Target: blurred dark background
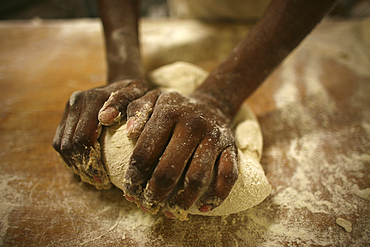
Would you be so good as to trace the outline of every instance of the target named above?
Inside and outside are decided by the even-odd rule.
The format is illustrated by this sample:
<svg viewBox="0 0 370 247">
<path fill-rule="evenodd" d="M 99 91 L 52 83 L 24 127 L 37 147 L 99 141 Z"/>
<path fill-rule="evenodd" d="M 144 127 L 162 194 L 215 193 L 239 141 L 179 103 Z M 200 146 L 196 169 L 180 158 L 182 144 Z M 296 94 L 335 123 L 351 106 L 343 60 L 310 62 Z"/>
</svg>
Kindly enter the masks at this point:
<svg viewBox="0 0 370 247">
<path fill-rule="evenodd" d="M 13 19 L 31 19 L 37 17 L 44 19 L 73 18 L 98 17 L 99 15 L 96 0 L 0 0 L 0 20 Z M 156 18 L 157 17 L 163 17 L 168 16 L 167 0 L 141 0 L 141 15 L 143 16 Z"/>
<path fill-rule="evenodd" d="M 15 19 L 31 19 L 37 17 L 44 19 L 73 18 L 99 17 L 96 0 L 0 0 L 0 20 Z M 337 6 L 332 11 L 330 15 L 342 17 L 359 17 L 370 16 L 370 0 L 339 0 Z M 168 16 L 169 13 L 166 0 L 142 0 L 141 15 L 145 17 L 154 18 L 159 18 Z"/>
</svg>

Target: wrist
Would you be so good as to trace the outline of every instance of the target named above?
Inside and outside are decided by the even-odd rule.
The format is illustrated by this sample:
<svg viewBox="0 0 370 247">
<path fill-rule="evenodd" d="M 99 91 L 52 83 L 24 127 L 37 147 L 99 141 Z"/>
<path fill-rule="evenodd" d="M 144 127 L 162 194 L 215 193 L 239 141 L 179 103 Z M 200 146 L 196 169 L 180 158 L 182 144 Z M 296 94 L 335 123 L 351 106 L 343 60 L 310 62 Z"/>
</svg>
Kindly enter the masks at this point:
<svg viewBox="0 0 370 247">
<path fill-rule="evenodd" d="M 145 80 L 123 79 L 123 80 L 118 79 L 111 82 L 107 85 L 105 87 L 108 91 L 113 92 L 119 90 L 123 88 L 129 87 L 141 94 L 143 94 L 152 89 L 152 86 Z"/>
<path fill-rule="evenodd" d="M 222 115 L 226 118 L 231 121 L 234 115 L 233 113 L 232 115 L 232 104 L 226 104 L 224 100 L 220 100 L 219 97 L 218 97 L 210 92 L 197 90 L 191 94 L 191 97 L 215 109 L 217 109 L 218 113 L 222 113 Z"/>
<path fill-rule="evenodd" d="M 198 87 L 194 93 L 194 95 L 203 99 L 218 108 L 224 115 L 230 119 L 234 117 L 240 106 L 243 103 L 247 96 L 248 87 L 249 83 L 237 73 L 230 72 L 222 70 L 216 70 Z"/>
<path fill-rule="evenodd" d="M 103 23 L 106 49 L 106 55 L 108 71 L 108 84 L 118 80 L 133 79 L 143 80 L 145 78 L 144 69 L 141 61 L 138 36 L 139 1 L 127 0 L 98 0 L 99 7 L 102 23 Z"/>
</svg>

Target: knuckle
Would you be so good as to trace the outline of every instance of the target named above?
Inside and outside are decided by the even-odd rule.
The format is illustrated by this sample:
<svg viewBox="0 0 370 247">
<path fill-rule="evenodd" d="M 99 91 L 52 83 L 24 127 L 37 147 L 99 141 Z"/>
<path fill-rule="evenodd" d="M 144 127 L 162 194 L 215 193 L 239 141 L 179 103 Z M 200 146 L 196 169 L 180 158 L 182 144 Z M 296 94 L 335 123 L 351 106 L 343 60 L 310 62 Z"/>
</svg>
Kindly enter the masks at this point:
<svg viewBox="0 0 370 247">
<path fill-rule="evenodd" d="M 156 101 L 158 92 L 153 90 L 153 91 L 148 92 L 147 94 L 142 97 L 135 100 L 128 104 L 127 108 L 127 112 L 129 116 L 130 116 L 134 115 L 136 111 L 149 112 L 151 111 L 155 102 Z"/>
<path fill-rule="evenodd" d="M 84 99 L 85 103 L 96 102 L 100 104 L 108 99 L 109 95 L 105 90 L 99 88 L 95 88 L 84 92 Z"/>
<path fill-rule="evenodd" d="M 78 134 L 74 136 L 73 139 L 73 143 L 78 146 L 79 145 L 81 145 L 85 143 L 87 138 L 82 134 Z"/>
<path fill-rule="evenodd" d="M 78 147 L 85 146 L 92 146 L 93 143 L 91 139 L 88 135 L 89 134 L 83 133 L 78 133 L 73 137 L 73 141 L 74 145 Z"/>
<path fill-rule="evenodd" d="M 108 85 L 108 88 L 111 88 L 112 90 L 116 90 L 127 86 L 128 85 L 133 81 L 131 80 L 129 80 L 125 79 L 127 80 L 118 80 Z"/>
<path fill-rule="evenodd" d="M 134 82 L 129 82 L 128 85 L 118 90 L 119 94 L 123 97 L 130 101 L 132 101 L 138 98 L 144 94 L 146 90 L 147 89 L 143 89 L 140 85 L 141 85 L 139 81 L 132 81 Z"/>
<path fill-rule="evenodd" d="M 96 104 L 98 108 L 102 103 L 108 99 L 108 94 L 103 90 L 99 88 L 95 88 L 85 91 L 77 91 L 73 93 L 70 97 L 69 102 L 69 107 L 78 108 L 79 106 L 83 106 L 87 107 L 96 106 Z"/>
<path fill-rule="evenodd" d="M 61 144 L 60 149 L 60 153 L 67 155 L 68 155 L 72 154 L 75 149 L 73 145 L 72 144 L 68 142 L 65 142 Z"/>
<path fill-rule="evenodd" d="M 145 112 L 145 106 L 149 104 L 144 103 L 146 102 L 141 100 L 142 99 L 138 99 L 128 104 L 127 109 L 127 116 L 131 117 L 132 116 L 136 115 L 139 112 Z"/>
<path fill-rule="evenodd" d="M 93 89 L 90 90 L 85 92 L 84 95 L 84 101 L 87 102 L 91 101 L 95 98 L 97 97 L 93 97 L 97 95 L 96 91 Z"/>
<path fill-rule="evenodd" d="M 61 150 L 61 144 L 59 138 L 58 140 L 54 139 L 52 145 L 54 149 L 58 152 L 62 151 Z"/>
<path fill-rule="evenodd" d="M 172 108 L 172 109 L 168 107 L 164 106 L 160 107 L 157 111 L 163 119 L 169 120 L 177 118 L 178 114 L 179 113 L 175 110 L 177 109 Z"/>
<path fill-rule="evenodd" d="M 115 105 L 122 111 L 126 109 L 127 109 L 127 105 L 129 104 L 131 100 L 129 94 L 123 90 L 119 90 L 119 91 L 112 92 L 109 97 L 108 101 L 110 105 Z"/>
<path fill-rule="evenodd" d="M 221 136 L 221 132 L 220 128 L 216 127 L 212 128 L 212 129 L 210 133 L 211 138 L 217 140 L 219 140 Z"/>
<path fill-rule="evenodd" d="M 235 164 L 231 163 L 229 165 L 219 168 L 218 174 L 219 178 L 227 184 L 232 184 L 237 180 L 239 173 L 238 175 L 238 170 Z"/>
<path fill-rule="evenodd" d="M 145 169 L 145 165 L 149 164 L 149 161 L 147 157 L 146 153 L 140 152 L 135 152 L 137 153 L 133 153 L 133 155 L 131 157 L 130 164 L 131 166 L 136 168 L 139 171 L 141 171 Z"/>
<path fill-rule="evenodd" d="M 178 103 L 181 99 L 181 95 L 179 93 L 175 92 L 164 92 L 162 93 L 161 93 L 158 99 L 159 102 L 165 104 L 171 104 Z"/>
<path fill-rule="evenodd" d="M 128 104 L 127 108 L 127 112 L 130 113 L 134 113 L 139 107 L 141 105 L 140 103 L 140 99 L 138 99 Z M 130 115 L 132 114 L 128 114 Z"/>
<path fill-rule="evenodd" d="M 169 172 L 164 169 L 161 169 L 159 170 L 153 174 L 153 180 L 158 188 L 163 189 L 169 188 L 175 185 L 177 180 L 176 176 L 170 172 Z"/>
<path fill-rule="evenodd" d="M 227 173 L 224 173 L 223 176 L 224 180 L 228 182 L 229 184 L 233 184 L 237 179 L 238 177 L 238 173 L 237 169 L 231 169 L 233 170 Z"/>
<path fill-rule="evenodd" d="M 129 166 L 132 176 L 131 174 L 132 178 L 133 179 L 141 183 L 142 182 L 146 181 L 150 178 L 150 174 L 153 172 L 153 168 L 155 167 L 153 162 L 148 155 L 144 152 L 139 152 L 141 153 L 134 153 L 131 157 Z"/>
<path fill-rule="evenodd" d="M 206 187 L 207 183 L 207 178 L 203 172 L 196 172 L 187 178 L 185 182 L 185 187 L 186 187 L 194 191 L 200 190 L 205 187 Z"/>
<path fill-rule="evenodd" d="M 131 90 L 135 93 L 140 93 L 141 95 L 142 91 L 142 90 L 139 89 L 144 89 L 143 86 L 143 85 L 142 81 L 138 80 L 131 80 L 133 81 L 129 82 L 129 85 L 128 85 Z"/>
<path fill-rule="evenodd" d="M 81 96 L 82 98 L 83 93 L 82 91 L 76 91 L 72 93 L 69 100 L 69 106 L 74 106 L 79 103 Z"/>
<path fill-rule="evenodd" d="M 123 188 L 124 193 L 133 196 L 137 196 L 142 192 L 143 186 L 146 180 L 146 176 L 140 171 L 134 167 L 130 166 L 129 166 L 126 172 L 124 179 Z"/>
<path fill-rule="evenodd" d="M 199 116 L 193 116 L 189 118 L 188 117 L 186 124 L 185 124 L 189 130 L 189 131 L 193 132 L 197 132 L 198 131 L 203 130 L 206 124 L 205 125 L 204 119 Z"/>
<path fill-rule="evenodd" d="M 156 98 L 160 95 L 162 94 L 163 90 L 159 88 L 156 88 L 152 90 L 147 93 L 147 95 L 151 95 L 149 96 L 154 97 Z"/>
</svg>

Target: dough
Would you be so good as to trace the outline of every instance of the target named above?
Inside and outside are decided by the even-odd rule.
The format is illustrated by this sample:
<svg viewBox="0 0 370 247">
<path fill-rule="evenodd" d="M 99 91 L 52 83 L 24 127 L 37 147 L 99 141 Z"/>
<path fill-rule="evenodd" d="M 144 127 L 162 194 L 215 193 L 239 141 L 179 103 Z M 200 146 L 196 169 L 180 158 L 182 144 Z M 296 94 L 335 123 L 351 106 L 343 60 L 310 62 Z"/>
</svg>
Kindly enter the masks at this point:
<svg viewBox="0 0 370 247">
<path fill-rule="evenodd" d="M 348 232 L 352 232 L 352 224 L 348 221 L 342 218 L 337 218 L 336 221 L 337 224 L 342 227 Z"/>
<path fill-rule="evenodd" d="M 236 128 L 236 140 L 239 151 L 239 176 L 233 189 L 228 197 L 223 204 L 211 211 L 206 213 L 202 213 L 194 206 L 189 209 L 190 214 L 214 216 L 223 215 L 227 215 L 243 211 L 260 203 L 271 193 L 271 187 L 259 162 L 262 152 L 262 133 L 256 117 L 247 105 L 244 103 L 234 120 Z M 125 172 L 136 141 L 126 137 L 126 123 L 103 128 L 102 134 L 100 139 L 102 147 L 102 155 L 105 166 L 112 183 L 122 190 Z M 193 91 L 202 81 L 195 84 L 191 83 L 188 85 L 181 83 L 177 84 L 177 81 L 184 81 L 184 77 L 195 78 L 204 78 L 205 71 L 191 64 L 181 62 L 177 62 L 171 65 L 168 65 L 158 69 L 149 75 L 150 80 L 156 80 L 156 85 L 162 85 L 169 86 L 179 92 L 183 92 L 182 88 L 177 85 L 185 86 L 188 92 L 190 84 Z M 159 78 L 165 78 L 162 84 L 152 77 Z M 171 70 L 171 66 L 176 69 Z"/>
</svg>

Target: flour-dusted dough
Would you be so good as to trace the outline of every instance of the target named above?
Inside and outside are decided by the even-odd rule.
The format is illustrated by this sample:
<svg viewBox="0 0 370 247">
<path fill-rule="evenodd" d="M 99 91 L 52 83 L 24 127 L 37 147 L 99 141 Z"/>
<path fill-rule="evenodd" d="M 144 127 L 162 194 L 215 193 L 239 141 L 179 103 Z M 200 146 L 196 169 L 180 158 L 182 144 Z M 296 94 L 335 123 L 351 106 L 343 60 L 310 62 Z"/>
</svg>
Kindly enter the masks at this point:
<svg viewBox="0 0 370 247">
<path fill-rule="evenodd" d="M 262 152 L 262 133 L 256 117 L 248 106 L 244 103 L 234 120 L 236 128 L 236 140 L 239 151 L 239 176 L 233 189 L 223 204 L 211 211 L 206 213 L 202 213 L 194 206 L 189 209 L 190 214 L 206 215 L 210 216 L 227 215 L 243 211 L 260 203 L 271 193 L 271 187 L 259 162 Z M 102 146 L 102 153 L 103 161 L 112 183 L 122 190 L 125 173 L 136 141 L 126 137 L 126 123 L 104 128 L 100 139 Z M 178 81 L 184 82 L 184 77 L 195 78 L 204 78 L 205 71 L 203 71 L 198 67 L 194 67 L 194 65 L 182 62 L 178 62 L 158 69 L 149 75 L 150 80 L 156 80 L 156 84 L 173 88 L 178 91 L 182 92 L 185 91 L 178 87 L 182 85 L 186 86 L 184 83 L 177 84 Z M 193 91 L 201 81 L 195 84 L 191 83 L 187 87 L 187 93 L 190 85 Z M 162 83 L 154 78 L 165 78 Z M 171 70 L 172 65 L 175 69 Z"/>
</svg>

